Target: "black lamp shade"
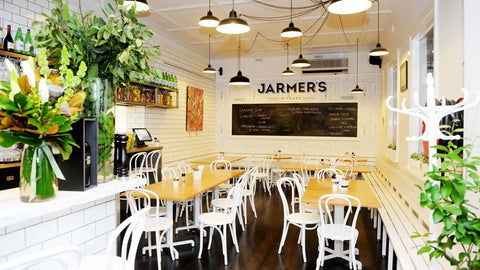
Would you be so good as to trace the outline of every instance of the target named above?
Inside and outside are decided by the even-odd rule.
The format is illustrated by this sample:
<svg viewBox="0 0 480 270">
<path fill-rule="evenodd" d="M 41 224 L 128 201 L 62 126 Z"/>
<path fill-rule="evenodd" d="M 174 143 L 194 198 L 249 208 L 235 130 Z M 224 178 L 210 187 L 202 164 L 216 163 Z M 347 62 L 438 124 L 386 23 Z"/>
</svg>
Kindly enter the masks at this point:
<svg viewBox="0 0 480 270">
<path fill-rule="evenodd" d="M 211 11 L 209 10 L 207 13 L 207 15 L 202 17 L 199 21 L 198 23 L 200 26 L 207 27 L 216 27 L 218 26 L 220 21 L 219 20 L 217 17 L 213 16 Z"/>
<path fill-rule="evenodd" d="M 381 43 L 377 43 L 376 48 L 372 49 L 369 53 L 370 56 L 381 56 L 388 55 L 389 53 L 387 49 L 383 48 L 380 44 Z"/>
<path fill-rule="evenodd" d="M 203 70 L 204 73 L 208 73 L 211 74 L 216 73 L 216 71 L 209 63 L 208 67 L 207 67 L 204 69 Z"/>
<path fill-rule="evenodd" d="M 294 75 L 294 73 L 288 66 L 282 73 L 283 76 L 290 76 Z"/>
<path fill-rule="evenodd" d="M 246 21 L 240 18 L 238 18 L 237 13 L 233 9 L 230 13 L 229 18 L 223 19 L 219 24 L 216 29 L 219 32 L 226 34 L 241 34 L 250 31 L 250 27 Z"/>
<path fill-rule="evenodd" d="M 238 71 L 237 75 L 231 78 L 229 82 L 230 85 L 250 85 L 250 81 L 248 77 L 243 76 L 241 71 Z"/>
<path fill-rule="evenodd" d="M 302 32 L 299 28 L 295 27 L 293 22 L 290 22 L 288 27 L 282 30 L 281 36 L 283 37 L 292 38 L 302 36 Z"/>
<path fill-rule="evenodd" d="M 301 68 L 306 67 L 310 67 L 311 65 L 311 63 L 303 57 L 304 56 L 300 54 L 298 59 L 297 59 L 292 62 L 292 67 L 297 67 Z"/>
<path fill-rule="evenodd" d="M 359 89 L 359 85 L 355 85 L 357 86 L 355 88 L 351 90 L 351 94 L 364 94 L 365 92 L 366 91 L 360 88 Z"/>
</svg>

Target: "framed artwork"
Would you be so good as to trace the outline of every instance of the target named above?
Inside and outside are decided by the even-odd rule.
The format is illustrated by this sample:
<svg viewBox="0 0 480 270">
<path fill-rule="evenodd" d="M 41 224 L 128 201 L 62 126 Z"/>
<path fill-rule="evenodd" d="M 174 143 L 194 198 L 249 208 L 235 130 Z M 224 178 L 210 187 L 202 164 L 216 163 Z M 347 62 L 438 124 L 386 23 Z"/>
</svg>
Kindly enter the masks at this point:
<svg viewBox="0 0 480 270">
<path fill-rule="evenodd" d="M 204 103 L 203 99 L 204 95 L 204 91 L 203 90 L 188 86 L 187 89 L 187 104 L 186 127 L 186 131 L 203 131 L 203 121 Z"/>
<path fill-rule="evenodd" d="M 408 61 L 406 61 L 402 63 L 400 67 L 400 89 L 402 92 L 408 89 Z"/>
</svg>

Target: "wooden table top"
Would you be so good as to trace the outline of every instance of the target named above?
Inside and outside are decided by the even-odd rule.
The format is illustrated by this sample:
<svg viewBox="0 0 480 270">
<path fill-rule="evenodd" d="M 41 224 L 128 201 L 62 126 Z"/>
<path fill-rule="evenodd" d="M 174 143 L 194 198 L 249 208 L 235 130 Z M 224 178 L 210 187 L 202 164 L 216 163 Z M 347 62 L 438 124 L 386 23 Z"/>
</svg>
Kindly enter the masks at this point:
<svg viewBox="0 0 480 270">
<path fill-rule="evenodd" d="M 192 161 L 189 163 L 202 164 L 210 164 L 212 161 L 220 159 L 217 157 L 219 156 L 211 156 L 209 157 L 204 158 L 197 160 Z M 224 158 L 223 159 L 228 161 L 232 163 L 246 158 L 247 157 L 239 156 L 224 156 Z"/>
<path fill-rule="evenodd" d="M 356 173 L 369 173 L 372 171 L 370 167 L 369 166 L 361 165 L 355 165 L 357 166 L 353 166 L 353 172 Z M 301 171 L 301 164 L 297 163 L 296 164 L 292 163 L 293 164 L 287 164 L 281 167 L 284 170 Z M 314 171 L 315 170 L 316 170 L 315 166 L 307 166 L 308 170 Z M 346 168 L 343 166 L 337 166 L 337 168 L 343 171 L 345 171 Z"/>
<path fill-rule="evenodd" d="M 282 156 L 273 156 L 272 159 L 279 160 L 293 159 L 292 158 L 291 156 L 286 156 L 280 155 Z"/>
<path fill-rule="evenodd" d="M 208 168 L 204 168 L 201 181 L 194 181 L 192 173 L 187 174 L 185 184 L 183 184 L 181 178 L 176 189 L 173 185 L 173 180 L 165 180 L 160 182 L 145 186 L 144 189 L 150 190 L 156 193 L 159 197 L 161 199 L 176 201 L 185 201 L 193 198 L 197 195 L 209 190 L 213 188 L 221 183 L 241 175 L 246 171 L 242 170 L 211 170 Z"/>
<path fill-rule="evenodd" d="M 332 191 L 332 185 L 331 181 L 327 180 L 323 181 L 319 181 L 315 178 L 311 178 L 303 196 L 301 200 L 303 202 L 314 203 L 318 203 L 319 198 L 324 195 L 333 193 L 344 194 L 350 195 L 356 197 L 360 200 L 362 207 L 375 208 L 380 208 L 381 205 L 375 193 L 371 188 L 366 181 L 362 180 L 354 180 L 350 181 L 349 186 L 347 191 Z M 352 204 L 356 207 L 358 205 Z"/>
<path fill-rule="evenodd" d="M 136 147 L 128 148 L 127 150 L 127 154 L 142 152 L 147 152 L 157 150 L 159 150 L 163 149 L 163 146 L 148 146 L 148 145 L 144 147 Z"/>
</svg>

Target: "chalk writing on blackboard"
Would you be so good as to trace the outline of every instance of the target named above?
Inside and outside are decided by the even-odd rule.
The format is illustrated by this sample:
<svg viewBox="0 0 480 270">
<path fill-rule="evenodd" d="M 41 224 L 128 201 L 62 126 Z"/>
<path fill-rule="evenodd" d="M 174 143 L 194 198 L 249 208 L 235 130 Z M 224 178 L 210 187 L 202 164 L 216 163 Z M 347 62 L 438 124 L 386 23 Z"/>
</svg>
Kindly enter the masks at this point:
<svg viewBox="0 0 480 270">
<path fill-rule="evenodd" d="M 336 137 L 357 137 L 358 103 L 305 103 L 251 104 L 232 104 L 232 135 L 255 135 L 278 136 L 313 136 Z"/>
</svg>

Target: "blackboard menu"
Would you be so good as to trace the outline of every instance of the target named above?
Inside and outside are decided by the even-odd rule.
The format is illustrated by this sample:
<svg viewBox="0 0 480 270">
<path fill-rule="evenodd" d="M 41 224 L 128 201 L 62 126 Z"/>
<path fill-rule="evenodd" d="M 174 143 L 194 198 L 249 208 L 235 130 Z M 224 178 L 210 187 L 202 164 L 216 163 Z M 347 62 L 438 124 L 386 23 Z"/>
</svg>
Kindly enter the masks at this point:
<svg viewBox="0 0 480 270">
<path fill-rule="evenodd" d="M 256 135 L 279 136 L 314 136 L 337 137 L 357 137 L 357 125 L 358 103 L 290 103 L 268 104 L 232 104 L 232 135 Z"/>
</svg>

